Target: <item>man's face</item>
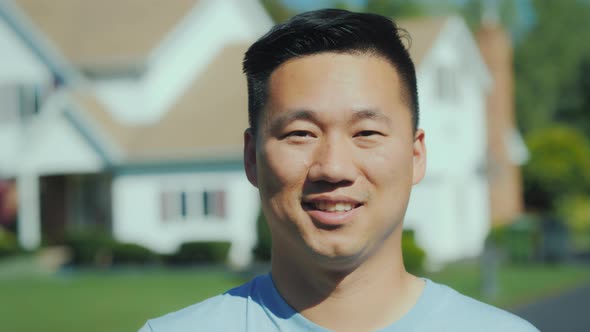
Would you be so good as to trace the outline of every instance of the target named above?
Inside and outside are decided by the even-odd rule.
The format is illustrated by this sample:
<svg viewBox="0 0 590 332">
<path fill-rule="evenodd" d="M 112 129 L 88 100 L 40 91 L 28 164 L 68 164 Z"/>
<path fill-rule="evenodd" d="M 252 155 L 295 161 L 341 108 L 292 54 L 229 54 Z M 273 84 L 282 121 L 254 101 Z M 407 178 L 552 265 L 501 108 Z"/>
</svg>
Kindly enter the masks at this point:
<svg viewBox="0 0 590 332">
<path fill-rule="evenodd" d="M 411 112 L 402 95 L 401 83 L 397 72 L 389 62 L 377 56 L 328 53 L 323 53 L 290 60 L 277 68 L 270 77 L 267 105 L 260 118 L 257 138 L 247 131 L 245 135 L 245 162 L 248 179 L 259 189 L 263 207 L 273 238 L 273 255 L 278 251 L 290 255 L 319 258 L 325 261 L 361 261 L 376 251 L 401 227 L 412 185 L 419 182 L 424 175 L 425 165 L 424 133 L 420 130 L 414 134 L 412 129 Z"/>
</svg>

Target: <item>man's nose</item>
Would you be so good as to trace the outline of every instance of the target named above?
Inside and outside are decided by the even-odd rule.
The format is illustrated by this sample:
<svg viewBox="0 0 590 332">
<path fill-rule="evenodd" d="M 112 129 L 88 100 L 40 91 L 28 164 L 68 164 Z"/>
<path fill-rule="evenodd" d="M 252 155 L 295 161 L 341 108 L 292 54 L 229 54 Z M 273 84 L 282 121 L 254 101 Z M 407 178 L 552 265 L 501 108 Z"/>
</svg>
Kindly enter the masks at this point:
<svg viewBox="0 0 590 332">
<path fill-rule="evenodd" d="M 309 180 L 314 182 L 319 181 L 323 181 L 333 183 L 339 183 L 343 182 L 352 183 L 356 178 L 358 173 L 357 166 L 355 162 L 352 147 L 347 143 L 345 139 L 334 137 L 330 138 L 326 137 L 322 141 L 315 152 L 313 162 L 309 170 Z"/>
</svg>

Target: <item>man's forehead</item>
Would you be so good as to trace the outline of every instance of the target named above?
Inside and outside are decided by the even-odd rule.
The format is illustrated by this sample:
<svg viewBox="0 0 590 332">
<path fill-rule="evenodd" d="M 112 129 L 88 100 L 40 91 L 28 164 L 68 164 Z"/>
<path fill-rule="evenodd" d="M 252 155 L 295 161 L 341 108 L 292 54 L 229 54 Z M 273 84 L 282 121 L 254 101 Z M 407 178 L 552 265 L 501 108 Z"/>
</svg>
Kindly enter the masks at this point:
<svg viewBox="0 0 590 332">
<path fill-rule="evenodd" d="M 320 53 L 290 60 L 277 68 L 270 76 L 268 88 L 269 97 L 282 97 L 313 99 L 314 97 L 323 98 L 328 94 L 332 98 L 338 98 L 337 93 L 347 93 L 353 96 L 361 96 L 356 91 L 362 92 L 365 97 L 374 96 L 382 93 L 384 89 L 388 89 L 388 93 L 395 95 L 395 91 L 399 92 L 401 84 L 397 71 L 391 63 L 383 58 L 365 54 L 331 53 Z"/>
<path fill-rule="evenodd" d="M 349 101 L 356 97 L 361 99 L 383 97 L 385 91 L 388 95 L 396 97 L 395 91 L 399 91 L 401 83 L 399 75 L 393 66 L 384 58 L 367 55 L 362 55 L 331 53 L 322 53 L 320 54 L 307 56 L 291 60 L 277 68 L 271 75 L 268 88 L 269 97 L 289 98 L 289 102 L 303 98 L 307 100 L 331 98 L 335 101 L 344 97 Z M 346 93 L 346 95 L 340 95 L 336 93 Z"/>
</svg>

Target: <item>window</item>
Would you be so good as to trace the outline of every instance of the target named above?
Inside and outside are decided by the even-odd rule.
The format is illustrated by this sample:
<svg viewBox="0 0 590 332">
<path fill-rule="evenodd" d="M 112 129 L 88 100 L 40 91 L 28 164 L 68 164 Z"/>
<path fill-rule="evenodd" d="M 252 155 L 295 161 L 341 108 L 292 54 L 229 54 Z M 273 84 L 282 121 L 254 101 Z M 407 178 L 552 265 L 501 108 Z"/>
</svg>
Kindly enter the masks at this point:
<svg viewBox="0 0 590 332">
<path fill-rule="evenodd" d="M 162 192 L 160 202 L 161 200 L 161 216 L 162 220 L 169 221 L 169 220 L 180 219 L 182 215 L 181 209 L 180 198 L 176 192 L 172 192 L 168 191 L 169 192 Z"/>
<path fill-rule="evenodd" d="M 160 196 L 161 214 L 161 219 L 166 222 L 170 221 L 185 220 L 222 219 L 226 218 L 226 192 L 221 190 L 212 191 L 194 190 L 184 190 L 180 191 L 162 191 Z"/>
<path fill-rule="evenodd" d="M 205 191 L 202 196 L 203 198 L 203 216 L 214 216 L 220 218 L 225 218 L 226 213 L 225 208 L 225 192 L 221 191 Z"/>
</svg>

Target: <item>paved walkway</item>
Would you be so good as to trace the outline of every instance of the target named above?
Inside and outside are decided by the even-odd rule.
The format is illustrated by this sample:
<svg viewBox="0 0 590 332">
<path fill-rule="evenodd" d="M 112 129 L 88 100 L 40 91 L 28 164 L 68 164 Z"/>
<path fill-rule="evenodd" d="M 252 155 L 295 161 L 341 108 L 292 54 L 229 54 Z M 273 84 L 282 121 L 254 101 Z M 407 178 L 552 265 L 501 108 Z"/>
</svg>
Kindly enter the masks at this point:
<svg viewBox="0 0 590 332">
<path fill-rule="evenodd" d="M 590 332 L 590 282 L 589 284 L 556 296 L 536 302 L 515 310 L 514 313 L 527 320 L 537 327 L 542 332 Z"/>
</svg>

